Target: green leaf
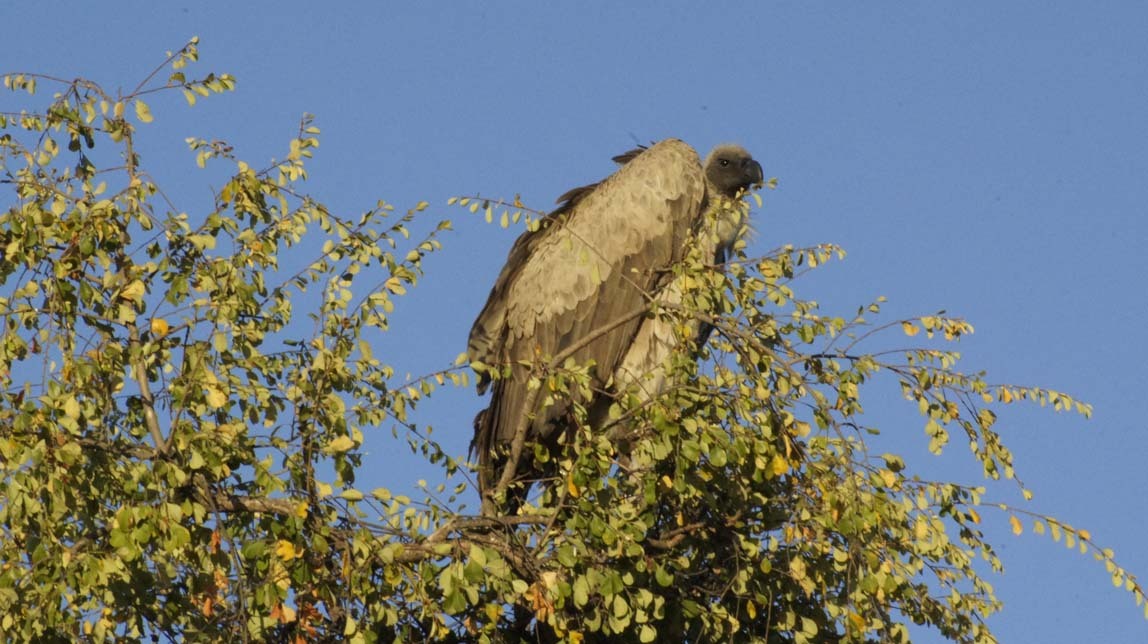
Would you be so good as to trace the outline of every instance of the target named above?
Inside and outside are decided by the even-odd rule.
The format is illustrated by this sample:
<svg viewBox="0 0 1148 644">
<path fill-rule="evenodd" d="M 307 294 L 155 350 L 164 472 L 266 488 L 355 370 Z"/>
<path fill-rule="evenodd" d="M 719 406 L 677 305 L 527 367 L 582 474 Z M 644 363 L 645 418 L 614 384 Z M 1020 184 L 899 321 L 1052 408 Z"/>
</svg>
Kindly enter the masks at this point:
<svg viewBox="0 0 1148 644">
<path fill-rule="evenodd" d="M 581 576 L 576 578 L 572 586 L 572 596 L 575 606 L 580 608 L 585 606 L 589 601 L 589 587 L 585 577 Z"/>
<path fill-rule="evenodd" d="M 66 416 L 74 420 L 78 419 L 80 416 L 81 410 L 79 402 L 73 397 L 68 397 L 63 404 L 63 411 Z"/>
<path fill-rule="evenodd" d="M 195 470 L 202 469 L 207 463 L 199 451 L 192 449 L 187 464 L 188 469 Z"/>
</svg>

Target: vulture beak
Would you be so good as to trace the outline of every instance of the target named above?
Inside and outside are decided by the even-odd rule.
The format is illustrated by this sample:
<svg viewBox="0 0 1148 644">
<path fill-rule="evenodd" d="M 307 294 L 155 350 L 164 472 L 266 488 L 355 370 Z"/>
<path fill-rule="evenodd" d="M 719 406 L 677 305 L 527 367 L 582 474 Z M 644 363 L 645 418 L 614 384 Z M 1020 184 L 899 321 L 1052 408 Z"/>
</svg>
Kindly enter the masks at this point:
<svg viewBox="0 0 1148 644">
<path fill-rule="evenodd" d="M 745 178 L 747 182 L 747 186 L 751 186 L 760 189 L 764 184 L 764 179 L 763 170 L 760 164 L 755 160 L 751 159 L 747 159 L 744 164 L 744 168 Z"/>
</svg>

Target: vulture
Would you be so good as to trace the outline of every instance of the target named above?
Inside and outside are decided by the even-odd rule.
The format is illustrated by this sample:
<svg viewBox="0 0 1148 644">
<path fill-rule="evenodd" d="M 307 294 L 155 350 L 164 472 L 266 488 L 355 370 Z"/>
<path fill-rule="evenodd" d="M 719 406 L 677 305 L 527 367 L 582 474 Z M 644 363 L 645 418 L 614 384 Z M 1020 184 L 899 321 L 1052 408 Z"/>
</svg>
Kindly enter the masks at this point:
<svg viewBox="0 0 1148 644">
<path fill-rule="evenodd" d="M 604 181 L 568 191 L 558 199 L 560 206 L 517 239 L 468 337 L 468 356 L 476 368 L 479 394 L 492 389 L 490 405 L 476 417 L 471 452 L 477 454 L 479 490 L 485 504 L 500 483 L 522 482 L 528 490 L 530 481 L 540 477 L 529 443 L 540 442 L 550 447 L 560 444 L 568 427 L 572 400 L 545 402 L 547 392 L 527 384 L 550 368 L 573 365 L 588 366 L 593 400 L 577 400 L 590 408 L 612 400 L 611 392 L 635 391 L 647 400 L 664 387 L 663 363 L 679 341 L 670 323 L 648 314 L 656 303 L 681 300 L 670 269 L 696 245 L 704 257 L 723 263 L 726 251 L 746 228 L 746 209 L 739 199 L 748 188 L 762 186 L 762 166 L 737 144 L 715 146 L 703 164 L 694 148 L 680 140 L 669 139 L 614 157 L 621 167 Z M 517 442 L 516 470 L 503 476 Z M 696 325 L 701 340 L 709 332 Z"/>
</svg>

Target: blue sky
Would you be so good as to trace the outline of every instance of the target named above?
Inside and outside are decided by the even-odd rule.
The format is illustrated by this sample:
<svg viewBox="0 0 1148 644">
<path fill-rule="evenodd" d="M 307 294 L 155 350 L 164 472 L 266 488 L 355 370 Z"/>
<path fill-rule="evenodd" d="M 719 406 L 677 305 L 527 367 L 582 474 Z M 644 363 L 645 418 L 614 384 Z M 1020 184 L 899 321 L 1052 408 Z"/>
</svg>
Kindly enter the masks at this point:
<svg viewBox="0 0 1148 644">
<path fill-rule="evenodd" d="M 799 292 L 844 315 L 880 294 L 889 297 L 888 319 L 944 310 L 970 318 L 978 332 L 960 343 L 966 369 L 987 369 L 993 382 L 1036 384 L 1069 392 L 1096 405 L 1093 420 L 1012 406 L 1000 410 L 1000 427 L 1035 498 L 1028 506 L 1084 528 L 1148 581 L 1148 554 L 1142 518 L 1148 508 L 1148 435 L 1141 397 L 1148 388 L 1144 324 L 1148 316 L 1148 5 L 1134 2 L 1084 3 L 716 3 L 704 9 L 682 3 L 584 4 L 542 9 L 538 4 L 240 3 L 70 3 L 6 2 L 1 9 L 0 69 L 86 77 L 127 90 L 192 35 L 201 37 L 202 70 L 232 73 L 239 90 L 187 110 L 178 95 L 155 101 L 143 159 L 180 206 L 192 213 L 208 204 L 211 182 L 185 151 L 184 137 L 223 138 L 254 165 L 282 155 L 303 111 L 314 113 L 324 134 L 308 183 L 312 193 L 346 215 L 365 210 L 381 198 L 404 209 L 425 198 L 434 217 L 455 219 L 444 251 L 427 262 L 428 278 L 399 305 L 390 337 L 375 354 L 417 375 L 447 364 L 458 352 L 515 235 L 444 204 L 452 194 L 521 195 L 528 204 L 546 209 L 558 194 L 611 172 L 610 156 L 641 142 L 675 135 L 703 150 L 726 140 L 742 143 L 781 184 L 756 214 L 752 254 L 787 243 L 838 242 L 850 255 L 798 284 Z M 1008 570 L 993 580 L 1006 609 L 991 622 L 1003 642 L 1146 641 L 1148 625 L 1128 594 L 1112 588 L 1101 565 L 1042 536 L 1009 534 L 1006 515 L 984 513 Z M 978 481 L 960 445 L 940 459 L 928 456 L 916 412 L 890 409 L 885 438 L 924 475 Z M 471 391 L 446 391 L 422 415 L 448 447 L 465 452 L 471 417 L 482 404 Z M 363 486 L 403 486 L 423 475 L 381 442 Z M 994 497 L 1018 502 L 1007 484 Z M 896 402 L 889 388 L 869 393 Z"/>
</svg>

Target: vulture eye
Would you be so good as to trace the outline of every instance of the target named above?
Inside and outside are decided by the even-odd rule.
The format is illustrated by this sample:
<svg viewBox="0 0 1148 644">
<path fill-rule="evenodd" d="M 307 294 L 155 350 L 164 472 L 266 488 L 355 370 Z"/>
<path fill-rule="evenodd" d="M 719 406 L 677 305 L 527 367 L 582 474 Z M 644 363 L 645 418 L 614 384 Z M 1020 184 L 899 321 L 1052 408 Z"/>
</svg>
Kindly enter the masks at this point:
<svg viewBox="0 0 1148 644">
<path fill-rule="evenodd" d="M 730 162 L 728 159 L 721 159 L 720 158 L 719 163 L 722 167 L 726 167 L 729 166 Z"/>
</svg>

